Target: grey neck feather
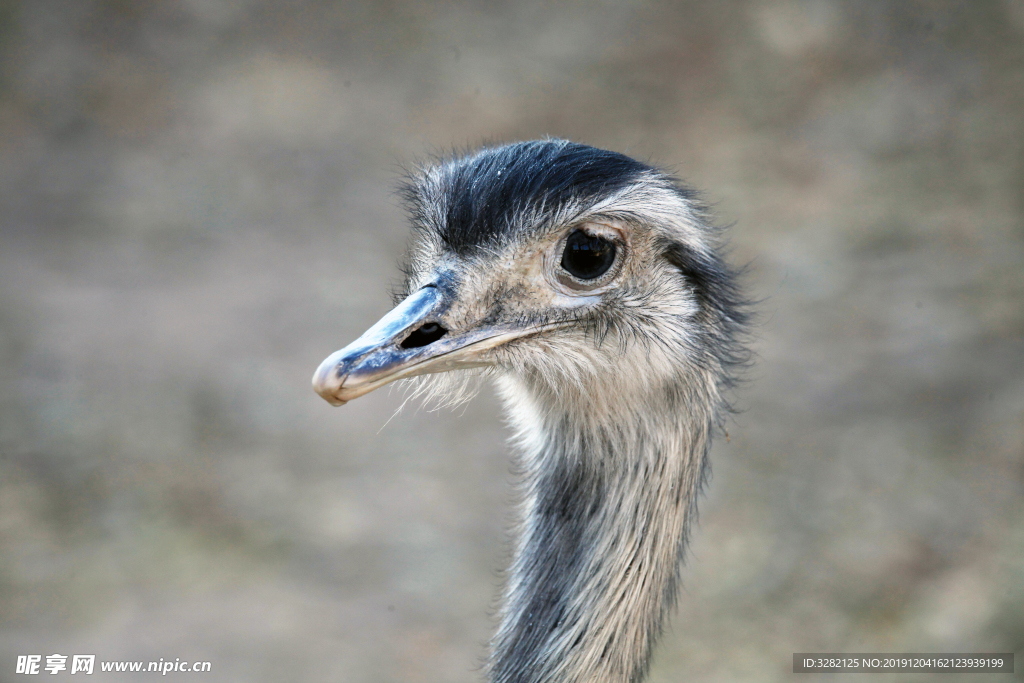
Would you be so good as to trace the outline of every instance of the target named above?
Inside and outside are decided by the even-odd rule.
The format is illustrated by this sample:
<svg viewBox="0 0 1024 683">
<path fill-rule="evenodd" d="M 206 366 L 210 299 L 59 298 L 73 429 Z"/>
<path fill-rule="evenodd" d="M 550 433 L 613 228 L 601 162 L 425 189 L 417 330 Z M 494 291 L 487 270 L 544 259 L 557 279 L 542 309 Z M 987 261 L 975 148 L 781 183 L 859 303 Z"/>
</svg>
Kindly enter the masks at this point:
<svg viewBox="0 0 1024 683">
<path fill-rule="evenodd" d="M 677 383 L 646 393 L 640 405 L 604 407 L 606 419 L 579 411 L 577 402 L 560 401 L 518 380 L 505 377 L 499 385 L 520 437 L 523 507 L 515 558 L 509 574 L 500 628 L 493 642 L 489 669 L 492 683 L 620 683 L 641 681 L 646 672 L 655 640 L 674 599 L 680 563 L 703 474 L 714 416 L 714 401 L 703 391 L 703 401 L 694 401 L 693 389 Z M 559 407 L 576 406 L 571 414 Z"/>
</svg>

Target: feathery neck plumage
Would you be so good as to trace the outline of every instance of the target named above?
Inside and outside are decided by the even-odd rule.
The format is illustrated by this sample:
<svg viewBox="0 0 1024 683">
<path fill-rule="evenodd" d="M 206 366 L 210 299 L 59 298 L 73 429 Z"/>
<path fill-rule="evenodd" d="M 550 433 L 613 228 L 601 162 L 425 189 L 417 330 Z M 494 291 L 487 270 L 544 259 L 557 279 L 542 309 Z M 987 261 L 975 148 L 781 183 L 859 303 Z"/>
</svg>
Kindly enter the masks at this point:
<svg viewBox="0 0 1024 683">
<path fill-rule="evenodd" d="M 704 470 L 716 408 L 714 384 L 671 382 L 648 389 L 640 402 L 633 395 L 603 406 L 603 412 L 582 420 L 578 402 L 559 401 L 538 384 L 507 376 L 498 381 L 520 443 L 523 504 L 514 561 L 510 569 L 500 628 L 492 644 L 490 671 L 492 683 L 635 683 L 644 677 L 656 637 L 674 599 L 679 565 Z M 698 402 L 693 388 L 703 385 Z"/>
</svg>

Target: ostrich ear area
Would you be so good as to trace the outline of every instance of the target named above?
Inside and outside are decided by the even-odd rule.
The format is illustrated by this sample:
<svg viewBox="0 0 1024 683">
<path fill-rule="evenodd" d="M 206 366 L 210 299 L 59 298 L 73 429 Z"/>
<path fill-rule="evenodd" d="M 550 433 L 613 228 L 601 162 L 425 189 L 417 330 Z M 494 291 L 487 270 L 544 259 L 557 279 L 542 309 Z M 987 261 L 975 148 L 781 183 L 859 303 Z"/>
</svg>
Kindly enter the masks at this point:
<svg viewBox="0 0 1024 683">
<path fill-rule="evenodd" d="M 444 292 L 436 286 L 428 285 L 409 296 L 355 341 L 327 357 L 312 376 L 313 389 L 332 405 L 338 406 L 395 380 L 458 369 L 489 366 L 493 364 L 487 357 L 486 351 L 516 338 L 534 334 L 551 326 L 545 325 L 518 329 L 508 325 L 483 325 L 460 331 L 447 330 L 439 323 L 440 316 L 451 306 Z"/>
</svg>

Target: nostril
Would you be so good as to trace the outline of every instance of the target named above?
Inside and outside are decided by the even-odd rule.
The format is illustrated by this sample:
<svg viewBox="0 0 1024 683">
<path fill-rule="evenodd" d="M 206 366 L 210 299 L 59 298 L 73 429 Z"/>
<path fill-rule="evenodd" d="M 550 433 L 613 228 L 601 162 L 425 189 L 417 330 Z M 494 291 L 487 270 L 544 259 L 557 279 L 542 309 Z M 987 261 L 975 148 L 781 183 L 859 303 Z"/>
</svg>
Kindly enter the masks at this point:
<svg viewBox="0 0 1024 683">
<path fill-rule="evenodd" d="M 447 330 L 437 323 L 427 323 L 411 333 L 400 345 L 403 348 L 416 348 L 428 345 L 438 340 L 446 334 Z"/>
</svg>

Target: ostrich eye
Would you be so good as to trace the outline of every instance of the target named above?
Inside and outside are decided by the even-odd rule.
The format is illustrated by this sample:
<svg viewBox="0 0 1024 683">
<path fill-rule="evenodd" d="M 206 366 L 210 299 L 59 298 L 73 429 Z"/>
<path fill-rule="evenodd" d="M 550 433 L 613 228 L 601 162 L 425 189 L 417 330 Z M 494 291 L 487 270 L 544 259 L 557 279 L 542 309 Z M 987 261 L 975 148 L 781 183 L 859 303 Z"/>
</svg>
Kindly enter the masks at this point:
<svg viewBox="0 0 1024 683">
<path fill-rule="evenodd" d="M 576 230 L 567 237 L 561 261 L 561 267 L 570 274 L 582 280 L 593 280 L 606 273 L 615 261 L 616 251 L 616 245 L 612 242 L 601 237 L 590 235 L 581 230 Z"/>
</svg>

